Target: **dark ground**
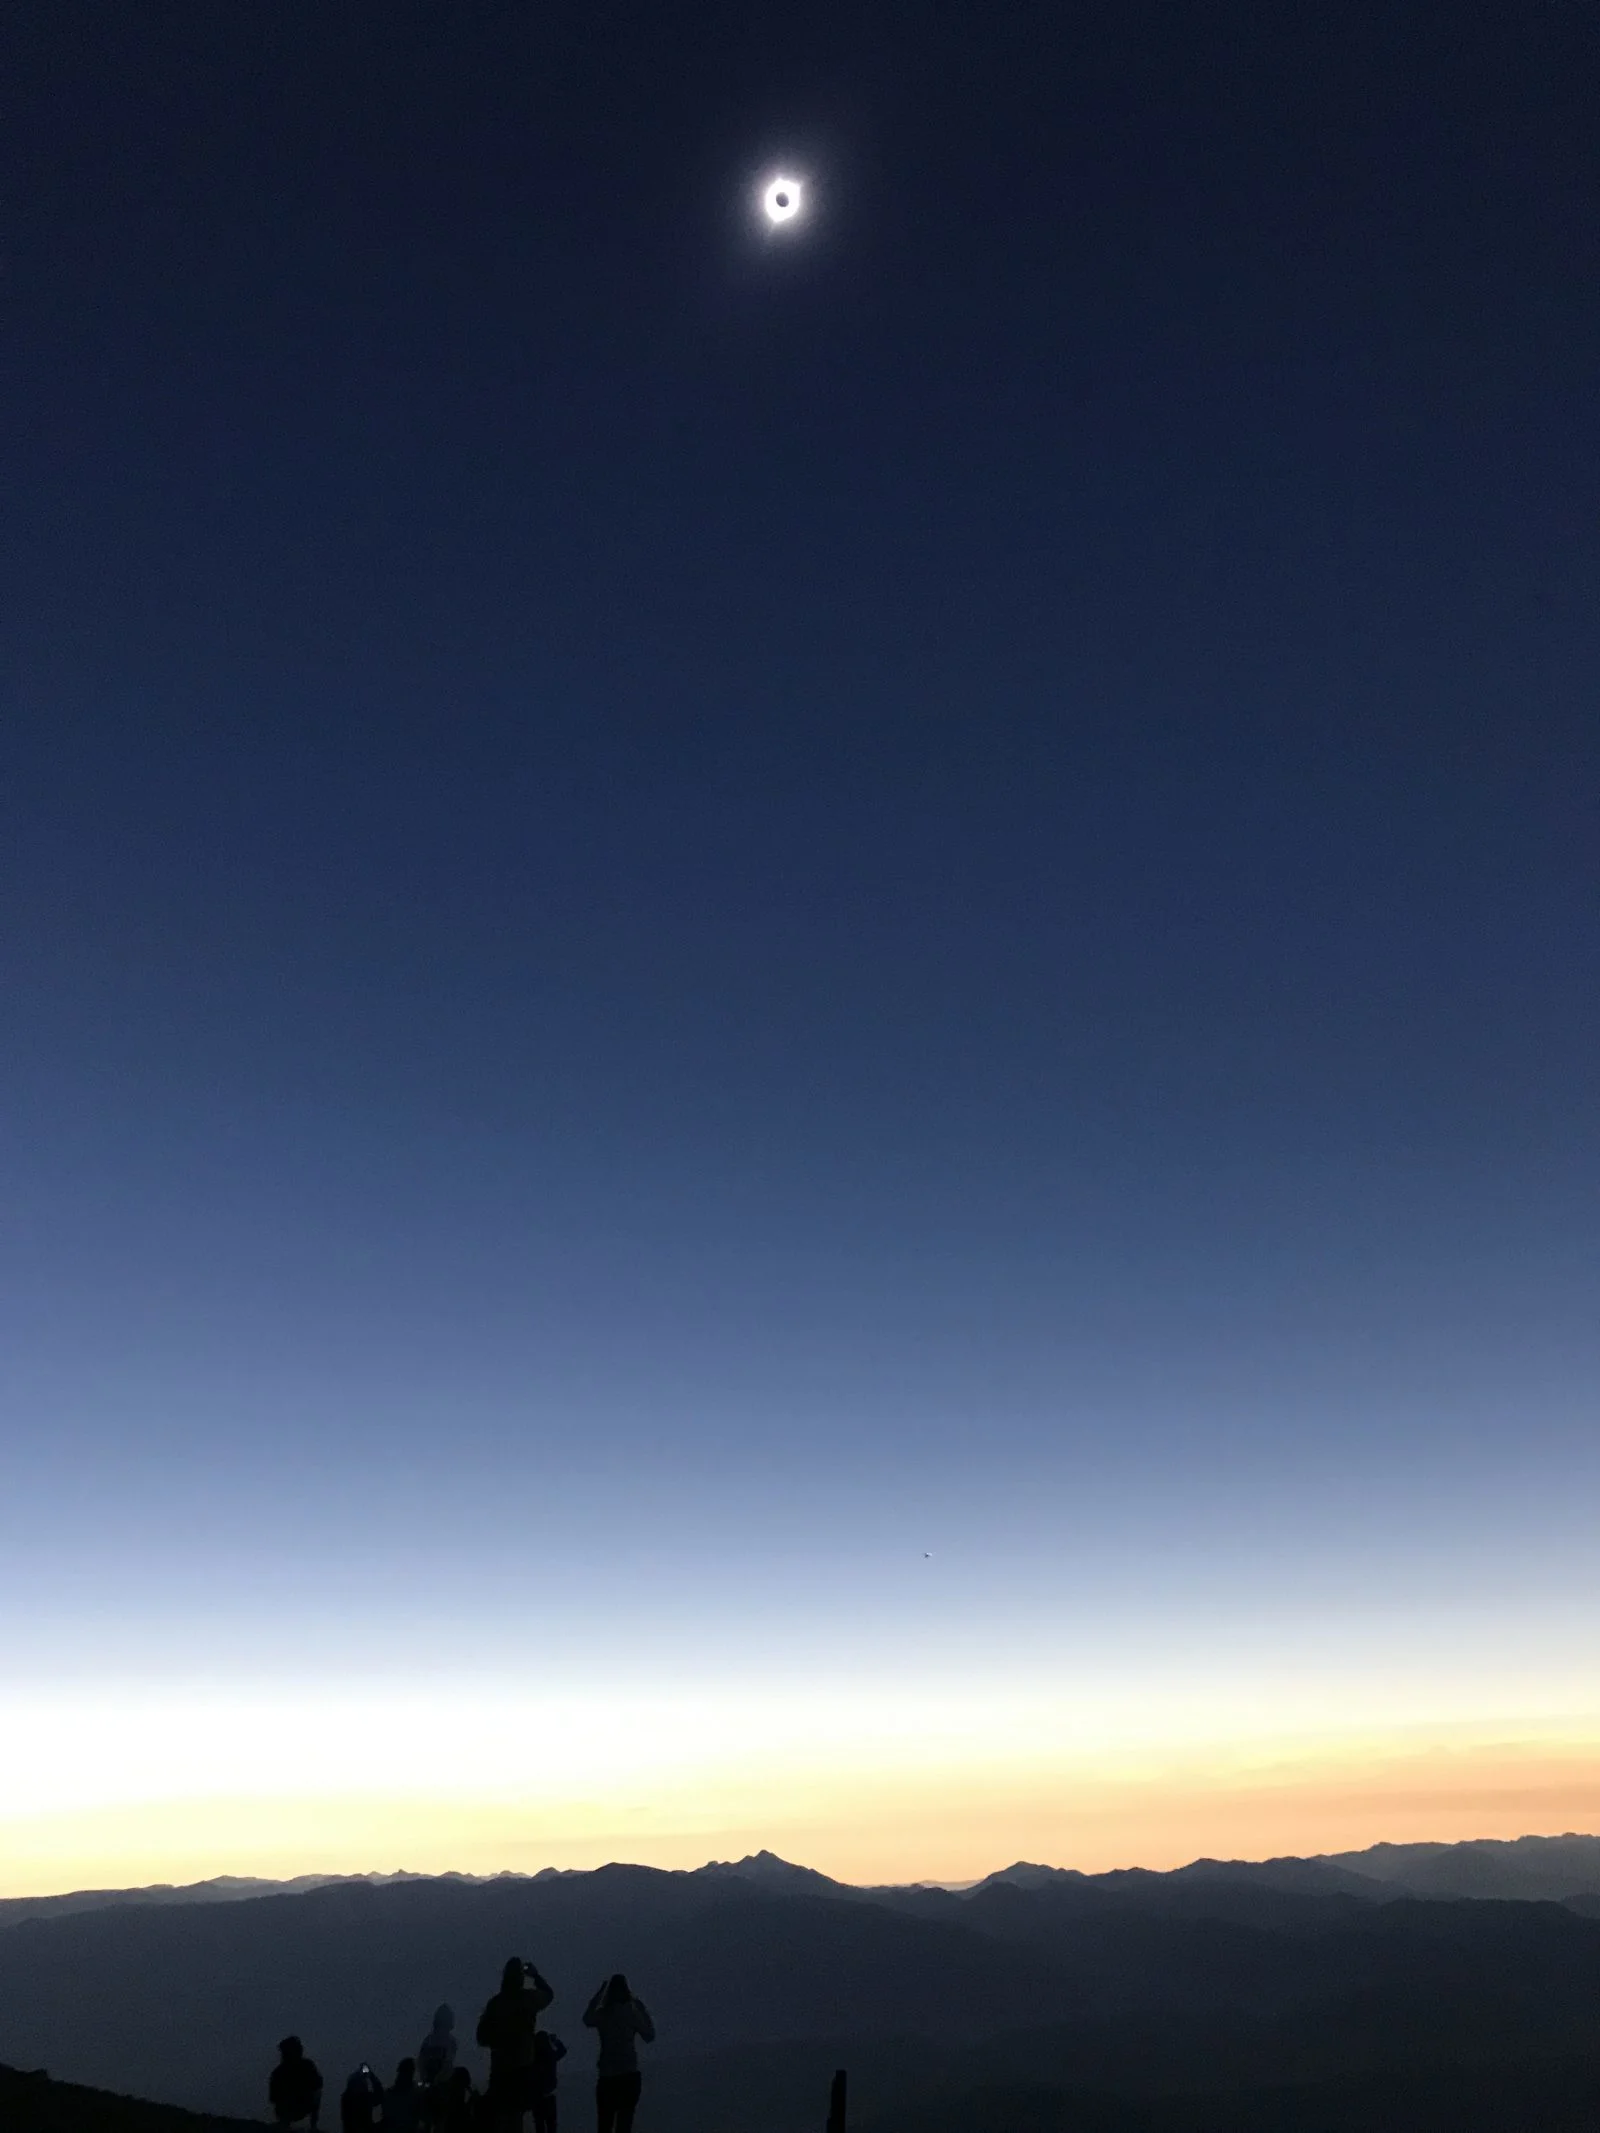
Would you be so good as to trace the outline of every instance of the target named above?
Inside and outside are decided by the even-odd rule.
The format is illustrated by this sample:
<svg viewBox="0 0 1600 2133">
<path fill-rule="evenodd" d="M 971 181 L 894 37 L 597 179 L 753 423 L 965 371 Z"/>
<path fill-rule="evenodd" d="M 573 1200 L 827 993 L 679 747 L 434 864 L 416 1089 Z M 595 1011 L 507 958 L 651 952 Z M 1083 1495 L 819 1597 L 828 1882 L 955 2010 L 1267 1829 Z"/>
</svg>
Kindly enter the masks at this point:
<svg viewBox="0 0 1600 2133">
<path fill-rule="evenodd" d="M 6 2133 L 241 2133 L 246 2121 L 191 2113 L 177 2108 L 48 2079 L 44 2074 L 0 2066 L 0 2125 Z"/>
<path fill-rule="evenodd" d="M 1364 2079 L 1137 2101 L 1063 2089 L 1000 2086 L 952 2094 L 864 2123 L 868 2133 L 1591 2133 L 1600 2120 L 1600 2056 L 1474 2070 L 1401 2071 Z M 241 2133 L 248 2121 L 206 2116 L 0 2067 L 0 2126 L 8 2133 Z"/>
</svg>

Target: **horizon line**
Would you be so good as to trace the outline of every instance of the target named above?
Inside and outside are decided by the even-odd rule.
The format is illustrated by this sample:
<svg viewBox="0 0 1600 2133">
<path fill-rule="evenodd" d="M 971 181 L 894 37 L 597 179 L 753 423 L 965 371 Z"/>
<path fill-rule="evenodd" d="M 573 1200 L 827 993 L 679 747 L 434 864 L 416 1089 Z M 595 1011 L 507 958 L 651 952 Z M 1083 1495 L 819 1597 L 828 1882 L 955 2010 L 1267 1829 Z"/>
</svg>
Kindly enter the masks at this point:
<svg viewBox="0 0 1600 2133">
<path fill-rule="evenodd" d="M 924 1889 L 963 1893 L 1022 1870 L 1100 1881 L 1135 1873 L 1167 1879 L 1199 1867 L 1264 1867 L 1277 1865 L 1337 1863 L 1387 1851 L 1451 1850 L 1579 1841 L 1600 1841 L 1600 1831 L 1566 1830 L 1454 1839 L 1376 1840 L 1370 1845 L 1337 1852 L 1272 1854 L 1259 1858 L 1202 1854 L 1173 1867 L 1155 1868 L 1136 1865 L 1090 1870 L 1019 1858 L 977 1877 L 948 1880 L 933 1878 L 904 1881 L 851 1882 L 765 1849 L 734 1859 L 709 1859 L 695 1867 L 662 1867 L 642 1861 L 615 1859 L 587 1867 L 500 1868 L 489 1873 L 447 1868 L 429 1872 L 405 1868 L 310 1872 L 278 1877 L 220 1873 L 188 1882 L 157 1881 L 116 1886 L 100 1885 L 0 1897 L 0 1905 L 53 1903 L 88 1896 L 176 1895 L 228 1886 L 270 1893 L 311 1893 L 318 1888 L 360 1882 L 388 1885 L 405 1882 L 456 1881 L 482 1887 L 497 1882 L 579 1878 L 617 1869 L 686 1878 L 719 1870 L 729 1873 L 765 1864 L 825 1881 L 836 1887 L 858 1891 Z"/>
</svg>

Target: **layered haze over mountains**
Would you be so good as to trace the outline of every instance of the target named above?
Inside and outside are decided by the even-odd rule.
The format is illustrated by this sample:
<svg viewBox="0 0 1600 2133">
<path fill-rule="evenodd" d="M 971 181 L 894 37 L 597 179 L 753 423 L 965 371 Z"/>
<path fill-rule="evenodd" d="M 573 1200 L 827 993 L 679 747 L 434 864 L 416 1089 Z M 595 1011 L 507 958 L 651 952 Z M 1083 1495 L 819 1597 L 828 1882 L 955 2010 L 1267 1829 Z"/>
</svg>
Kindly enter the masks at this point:
<svg viewBox="0 0 1600 2133">
<path fill-rule="evenodd" d="M 966 1896 L 994 1887 L 1170 1888 L 1211 1880 L 1303 1891 L 1338 1889 L 1379 1901 L 1387 1895 L 1558 1900 L 1600 1895 L 1600 1837 L 1570 1832 L 1561 1836 L 1460 1842 L 1382 1843 L 1357 1852 L 1253 1861 L 1200 1859 L 1178 1870 L 1125 1869 L 1098 1874 L 1022 1860 L 969 1884 L 951 1885 L 947 1893 Z M 527 1877 L 506 1870 L 492 1877 L 455 1872 L 431 1877 L 406 1870 L 342 1875 L 309 1874 L 284 1880 L 222 1875 L 197 1884 L 76 1891 L 39 1897 L 0 1899 L 0 1925 L 121 1906 L 219 1903 L 298 1894 L 331 1886 L 386 1887 L 429 1880 L 464 1886 L 559 1879 L 582 1871 L 547 1867 Z M 693 1871 L 701 1878 L 733 1879 L 776 1890 L 888 1900 L 942 1888 L 936 1882 L 857 1888 L 764 1850 L 735 1861 L 712 1861 Z"/>
<path fill-rule="evenodd" d="M 580 2011 L 597 1978 L 620 1964 L 649 1999 L 660 2032 L 646 2081 L 651 2123 L 663 2133 L 790 2133 L 817 2124 L 833 2067 L 849 2067 L 855 2121 L 914 2129 L 1098 2126 L 1565 2127 L 1600 2072 L 1600 1837 L 1571 1835 L 1503 1842 L 1385 1846 L 1345 1856 L 1195 1863 L 1179 1871 L 1091 1874 L 1021 1861 L 966 1888 L 845 1885 L 766 1853 L 678 1874 L 631 1866 L 489 1877 L 366 1876 L 274 1891 L 236 1880 L 202 1889 L 100 1892 L 11 1905 L 0 1915 L 0 2061 L 91 2086 L 216 2112 L 257 2115 L 276 2037 L 298 2031 L 331 2078 L 367 2058 L 385 2072 L 416 2044 L 441 1998 L 454 2005 L 472 2067 L 471 2028 L 509 1953 L 535 1959 L 557 1989 L 548 2024 L 580 2048 L 567 2074 L 584 2102 Z"/>
</svg>

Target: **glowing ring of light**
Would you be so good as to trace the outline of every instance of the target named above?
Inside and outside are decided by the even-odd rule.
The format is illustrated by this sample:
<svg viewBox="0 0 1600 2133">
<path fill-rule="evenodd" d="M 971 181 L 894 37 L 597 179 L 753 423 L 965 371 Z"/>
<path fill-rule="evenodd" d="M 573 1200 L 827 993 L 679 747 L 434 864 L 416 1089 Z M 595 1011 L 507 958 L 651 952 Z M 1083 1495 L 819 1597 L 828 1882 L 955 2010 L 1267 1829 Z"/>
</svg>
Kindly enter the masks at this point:
<svg viewBox="0 0 1600 2133">
<path fill-rule="evenodd" d="M 762 208 L 769 222 L 776 226 L 792 221 L 800 214 L 803 200 L 803 190 L 799 180 L 777 175 L 765 187 L 762 196 Z"/>
</svg>

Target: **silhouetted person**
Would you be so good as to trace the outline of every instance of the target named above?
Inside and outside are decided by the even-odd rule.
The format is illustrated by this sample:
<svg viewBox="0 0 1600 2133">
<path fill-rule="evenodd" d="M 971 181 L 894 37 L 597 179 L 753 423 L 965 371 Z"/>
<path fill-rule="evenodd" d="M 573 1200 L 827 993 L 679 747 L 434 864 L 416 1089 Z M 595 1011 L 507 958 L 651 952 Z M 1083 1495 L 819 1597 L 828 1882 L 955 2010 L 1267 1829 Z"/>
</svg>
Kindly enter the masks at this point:
<svg viewBox="0 0 1600 2133">
<path fill-rule="evenodd" d="M 304 2123 L 315 2133 L 318 2125 L 323 2086 L 322 2077 L 314 2062 L 306 2056 L 300 2037 L 290 2035 L 279 2042 L 280 2061 L 269 2077 L 269 2104 L 276 2123 L 281 2127 L 290 2127 Z"/>
<path fill-rule="evenodd" d="M 504 1966 L 500 1990 L 489 2000 L 477 2025 L 476 2041 L 490 2051 L 490 2073 L 487 2093 L 490 2121 L 515 2133 L 524 2111 L 533 2105 L 534 2071 L 538 2013 L 553 2001 L 553 1990 L 533 1966 L 514 1956 Z"/>
<path fill-rule="evenodd" d="M 566 2048 L 563 2042 L 549 2031 L 540 2031 L 536 2037 L 532 2089 L 533 2133 L 557 2133 L 557 2070 L 560 2060 L 566 2056 Z"/>
<path fill-rule="evenodd" d="M 436 2128 L 441 2125 L 448 2083 L 455 2068 L 458 2045 L 454 2030 L 454 2013 L 450 2005 L 442 2003 L 435 2011 L 431 2028 L 417 2052 L 417 2072 L 421 2091 L 420 2108 L 423 2121 L 427 2126 Z"/>
<path fill-rule="evenodd" d="M 381 2082 L 368 2063 L 364 2062 L 349 2076 L 340 2100 L 341 2133 L 371 2133 L 382 2120 L 384 2093 Z"/>
<path fill-rule="evenodd" d="M 416 2060 L 407 2056 L 399 2062 L 393 2084 L 385 2091 L 383 2102 L 383 2125 L 386 2133 L 418 2133 L 422 2093 L 416 2080 Z"/>
<path fill-rule="evenodd" d="M 436 2121 L 441 2133 L 475 2133 L 479 2122 L 478 2101 L 469 2071 L 459 2066 L 454 2068 L 447 2080 L 438 2090 L 438 2116 Z"/>
<path fill-rule="evenodd" d="M 634 1996 L 623 1973 L 616 1973 L 598 1989 L 583 2016 L 584 2025 L 596 2030 L 599 2042 L 596 2091 L 598 2133 L 630 2133 L 642 2086 L 637 2060 L 636 2041 L 654 2042 L 654 2024 L 643 2002 Z"/>
<path fill-rule="evenodd" d="M 448 2004 L 441 2004 L 435 2011 L 430 2030 L 420 2046 L 415 2062 L 419 2083 L 424 2088 L 445 2085 L 455 2066 L 458 2046 L 454 2030 L 454 2012 Z"/>
</svg>

